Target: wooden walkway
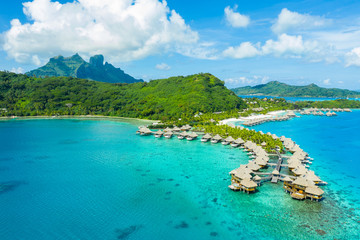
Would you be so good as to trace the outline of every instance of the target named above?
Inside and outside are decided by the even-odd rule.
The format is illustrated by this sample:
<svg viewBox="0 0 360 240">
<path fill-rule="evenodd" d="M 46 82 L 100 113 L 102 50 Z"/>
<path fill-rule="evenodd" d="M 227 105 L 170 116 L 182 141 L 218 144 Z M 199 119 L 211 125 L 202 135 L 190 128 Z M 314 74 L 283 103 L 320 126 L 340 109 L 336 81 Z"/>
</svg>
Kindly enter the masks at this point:
<svg viewBox="0 0 360 240">
<path fill-rule="evenodd" d="M 281 155 L 277 149 L 276 152 L 278 157 L 278 161 L 275 168 L 278 172 L 280 172 L 283 159 Z M 271 181 L 273 183 L 277 183 L 279 179 L 279 176 L 274 176 L 273 174 Z"/>
</svg>

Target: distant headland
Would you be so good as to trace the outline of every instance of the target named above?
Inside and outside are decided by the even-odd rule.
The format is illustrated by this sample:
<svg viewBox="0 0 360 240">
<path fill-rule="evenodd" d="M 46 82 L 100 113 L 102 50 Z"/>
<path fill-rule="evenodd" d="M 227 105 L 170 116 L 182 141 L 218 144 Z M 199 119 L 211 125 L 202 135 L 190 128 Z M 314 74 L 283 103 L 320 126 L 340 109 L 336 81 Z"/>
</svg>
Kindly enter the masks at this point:
<svg viewBox="0 0 360 240">
<path fill-rule="evenodd" d="M 347 89 L 329 88 L 324 88 L 320 87 L 315 84 L 312 84 L 304 86 L 296 86 L 290 85 L 276 81 L 272 81 L 266 84 L 257 85 L 253 87 L 249 86 L 242 87 L 231 89 L 233 91 L 238 95 L 255 95 L 259 96 L 263 95 L 268 96 L 294 97 L 314 97 L 337 98 L 355 98 L 360 97 L 360 93 L 356 91 L 346 90 Z"/>
</svg>

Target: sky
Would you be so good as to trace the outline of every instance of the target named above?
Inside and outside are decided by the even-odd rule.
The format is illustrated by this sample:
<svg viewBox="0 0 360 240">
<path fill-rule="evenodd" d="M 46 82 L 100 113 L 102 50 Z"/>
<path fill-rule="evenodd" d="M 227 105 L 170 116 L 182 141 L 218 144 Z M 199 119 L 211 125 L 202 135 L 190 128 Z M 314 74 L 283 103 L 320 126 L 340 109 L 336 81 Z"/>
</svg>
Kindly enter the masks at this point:
<svg viewBox="0 0 360 240">
<path fill-rule="evenodd" d="M 148 80 L 208 72 L 223 80 L 228 88 L 262 84 L 275 80 L 294 85 L 305 85 L 313 83 L 323 87 L 333 87 L 360 90 L 360 1 L 342 0 L 316 0 L 290 1 L 262 0 L 166 0 L 79 0 L 67 1 L 37 0 L 29 1 L 13 0 L 0 2 L 0 69 L 19 73 L 23 73 L 43 65 L 52 57 L 60 55 L 67 57 L 78 53 L 87 61 L 91 55 L 103 54 L 106 61 L 123 70 L 134 77 Z"/>
</svg>

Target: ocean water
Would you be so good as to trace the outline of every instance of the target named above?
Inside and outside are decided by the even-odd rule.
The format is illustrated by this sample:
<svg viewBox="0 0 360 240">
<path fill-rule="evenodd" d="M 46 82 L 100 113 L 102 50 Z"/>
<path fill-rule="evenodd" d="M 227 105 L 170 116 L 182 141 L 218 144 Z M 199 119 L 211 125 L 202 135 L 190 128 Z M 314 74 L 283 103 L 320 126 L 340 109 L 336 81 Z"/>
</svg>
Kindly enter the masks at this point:
<svg viewBox="0 0 360 240">
<path fill-rule="evenodd" d="M 328 98 L 310 97 L 281 97 L 282 98 L 283 98 L 289 102 L 304 101 L 324 101 L 340 99 L 345 99 L 343 98 Z M 279 98 L 279 97 L 273 96 L 263 96 L 245 95 L 238 95 L 239 97 L 244 98 L 252 98 L 254 97 L 262 99 L 265 98 Z M 350 100 L 360 100 L 359 98 L 347 98 Z"/>
<path fill-rule="evenodd" d="M 282 189 L 282 185 L 267 183 L 260 187 L 259 192 L 250 195 L 232 191 L 227 188 L 230 182 L 229 171 L 248 161 L 247 155 L 240 149 L 233 149 L 229 146 L 176 139 L 157 139 L 152 136 L 142 137 L 135 134 L 139 122 L 125 122 L 105 120 L 22 120 L 0 121 L 0 240 L 24 239 L 28 240 L 69 239 L 297 239 L 359 239 L 359 161 L 359 129 L 360 111 L 351 113 L 341 113 L 335 118 L 307 117 L 280 123 L 269 123 L 256 127 L 262 130 L 287 135 L 300 144 L 315 160 L 311 168 L 327 182 L 325 200 L 321 202 L 299 201 L 292 200 Z"/>
</svg>

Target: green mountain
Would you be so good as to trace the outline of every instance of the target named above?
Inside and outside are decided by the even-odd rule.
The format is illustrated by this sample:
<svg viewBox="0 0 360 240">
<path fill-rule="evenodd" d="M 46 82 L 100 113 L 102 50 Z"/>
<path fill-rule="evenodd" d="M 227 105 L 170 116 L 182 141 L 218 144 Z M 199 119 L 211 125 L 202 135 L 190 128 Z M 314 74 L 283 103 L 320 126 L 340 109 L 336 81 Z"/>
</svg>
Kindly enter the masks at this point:
<svg viewBox="0 0 360 240">
<path fill-rule="evenodd" d="M 141 82 L 130 84 L 113 84 L 68 77 L 55 77 L 37 78 L 24 75 L 5 72 L 0 72 L 0 109 L 6 108 L 8 112 L 0 111 L 0 115 L 15 115 L 19 116 L 38 115 L 81 115 L 88 114 L 144 118 L 166 120 L 192 116 L 198 112 L 208 113 L 246 108 L 246 104 L 230 90 L 224 86 L 224 82 L 210 74 L 200 74 L 183 77 L 181 76 L 147 82 Z"/>
<path fill-rule="evenodd" d="M 332 88 L 322 88 L 314 84 L 303 86 L 294 86 L 283 83 L 277 81 L 273 81 L 266 84 L 263 84 L 252 87 L 249 86 L 232 89 L 237 95 L 264 95 L 286 97 L 328 97 L 332 98 L 339 97 L 345 98 L 346 97 L 360 97 L 360 93 L 359 92 L 342 89 Z"/>
<path fill-rule="evenodd" d="M 47 64 L 37 69 L 25 73 L 30 76 L 42 77 L 61 76 L 80 78 L 104 82 L 115 83 L 128 83 L 141 82 L 144 80 L 138 80 L 127 74 L 119 68 L 116 68 L 112 65 L 108 63 L 103 64 L 105 58 L 101 55 L 96 55 L 90 58 L 90 62 L 89 63 L 85 61 L 77 54 L 73 55 L 73 56 L 66 58 L 62 56 L 51 58 Z"/>
</svg>

